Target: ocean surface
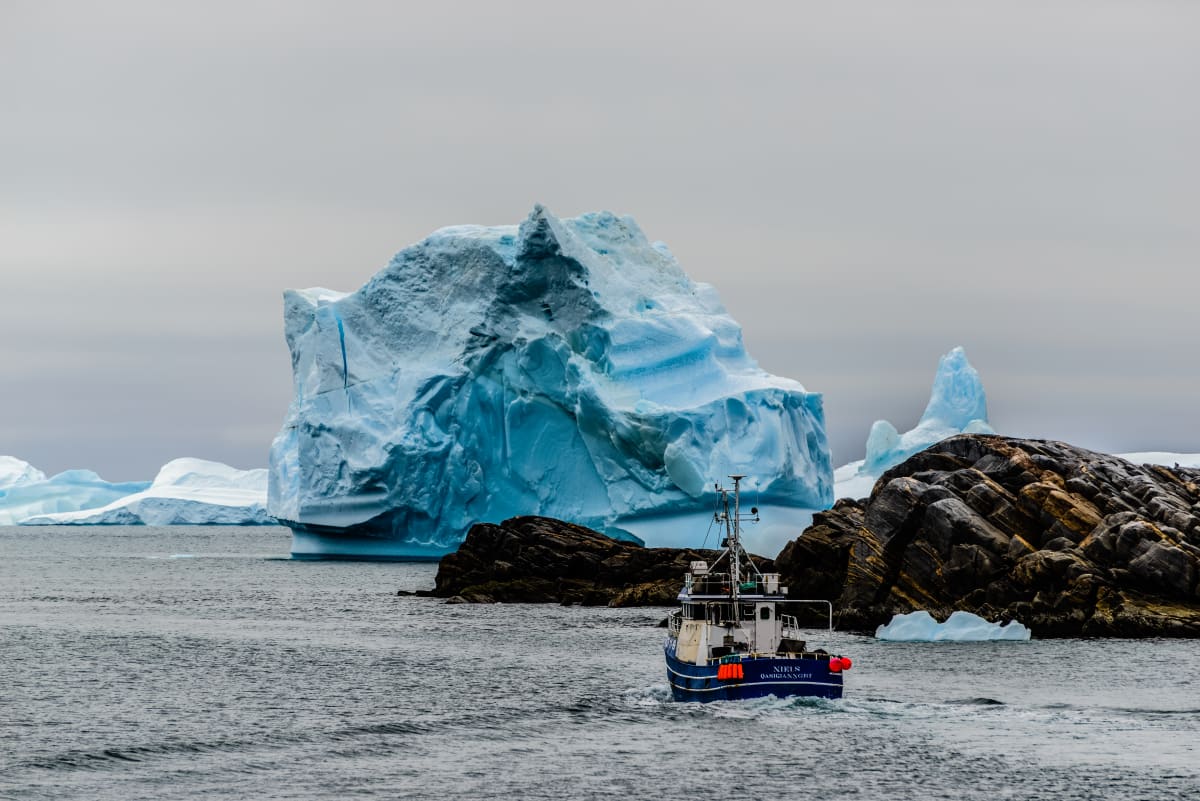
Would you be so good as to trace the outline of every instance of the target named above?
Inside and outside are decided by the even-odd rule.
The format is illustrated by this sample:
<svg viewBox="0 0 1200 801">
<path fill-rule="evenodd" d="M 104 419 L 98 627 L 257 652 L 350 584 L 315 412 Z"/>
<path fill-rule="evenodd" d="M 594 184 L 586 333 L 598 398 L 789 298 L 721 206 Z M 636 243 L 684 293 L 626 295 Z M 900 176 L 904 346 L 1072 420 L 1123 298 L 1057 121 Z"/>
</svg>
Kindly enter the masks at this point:
<svg viewBox="0 0 1200 801">
<path fill-rule="evenodd" d="M 808 640 L 855 659 L 841 701 L 773 700 L 745 703 L 681 704 L 670 701 L 661 654 L 663 609 L 564 608 L 554 605 L 458 606 L 394 593 L 432 587 L 435 565 L 290 561 L 288 531 L 274 528 L 0 528 L 0 799 L 382 798 L 413 799 L 1065 799 L 1200 799 L 1200 642 L 1056 640 L 978 644 L 899 644 L 839 633 L 810 632 Z"/>
</svg>

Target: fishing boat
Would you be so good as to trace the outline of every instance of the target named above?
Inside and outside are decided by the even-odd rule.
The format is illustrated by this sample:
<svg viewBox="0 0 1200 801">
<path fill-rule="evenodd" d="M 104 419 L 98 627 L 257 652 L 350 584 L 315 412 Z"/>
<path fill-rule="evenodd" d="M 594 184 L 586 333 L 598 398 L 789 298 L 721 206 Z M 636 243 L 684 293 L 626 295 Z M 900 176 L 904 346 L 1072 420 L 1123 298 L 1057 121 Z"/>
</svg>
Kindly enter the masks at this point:
<svg viewBox="0 0 1200 801">
<path fill-rule="evenodd" d="M 769 696 L 801 696 L 839 699 L 843 692 L 843 674 L 853 666 L 849 658 L 808 649 L 795 616 L 783 613 L 788 607 L 787 588 L 780 585 L 779 573 L 762 573 L 741 544 L 741 523 L 759 520 L 757 507 L 743 518 L 740 506 L 740 485 L 744 475 L 732 475 L 733 490 L 717 486 L 718 506 L 713 518 L 723 532 L 722 550 L 710 566 L 707 561 L 692 561 L 678 597 L 682 607 L 671 614 L 664 646 L 668 678 L 675 701 L 739 700 Z"/>
</svg>

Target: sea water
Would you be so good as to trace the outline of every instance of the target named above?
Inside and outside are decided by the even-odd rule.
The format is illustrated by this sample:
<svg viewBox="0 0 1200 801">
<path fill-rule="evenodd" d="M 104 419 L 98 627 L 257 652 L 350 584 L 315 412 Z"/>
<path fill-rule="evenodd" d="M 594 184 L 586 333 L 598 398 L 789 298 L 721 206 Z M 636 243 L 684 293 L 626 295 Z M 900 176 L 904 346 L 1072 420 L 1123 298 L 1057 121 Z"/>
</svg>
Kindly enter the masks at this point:
<svg viewBox="0 0 1200 801">
<path fill-rule="evenodd" d="M 1068 640 L 959 644 L 899 644 L 843 633 L 807 632 L 808 641 L 855 660 L 840 701 L 775 700 L 686 704 L 670 701 L 661 649 L 665 609 L 619 609 L 526 605 L 447 605 L 437 599 L 397 596 L 395 591 L 431 588 L 436 565 L 290 561 L 288 531 L 274 528 L 0 528 L 0 799 L 384 798 L 475 799 L 853 798 L 868 799 L 1200 799 L 1200 644 L 1190 641 Z"/>
</svg>

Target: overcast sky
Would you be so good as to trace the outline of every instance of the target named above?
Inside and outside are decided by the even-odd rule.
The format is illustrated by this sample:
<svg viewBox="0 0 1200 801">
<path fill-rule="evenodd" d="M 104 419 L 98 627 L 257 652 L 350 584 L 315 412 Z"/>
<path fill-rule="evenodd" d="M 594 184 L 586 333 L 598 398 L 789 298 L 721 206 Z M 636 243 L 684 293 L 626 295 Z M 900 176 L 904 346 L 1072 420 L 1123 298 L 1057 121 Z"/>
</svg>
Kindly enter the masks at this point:
<svg viewBox="0 0 1200 801">
<path fill-rule="evenodd" d="M 904 431 L 920 417 L 939 354 L 961 343 L 985 380 L 993 426 L 1002 433 L 1057 438 L 1105 450 L 1200 449 L 1200 4 L 1189 2 L 989 2 L 577 3 L 0 2 L 0 450 L 51 471 L 88 466 L 110 479 L 150 478 L 164 461 L 184 454 L 261 467 L 291 396 L 290 362 L 282 334 L 281 291 L 288 287 L 357 288 L 402 247 L 447 224 L 519 222 L 538 201 L 562 217 L 600 208 L 635 216 L 649 237 L 667 242 L 691 277 L 715 284 L 762 366 L 823 393 L 835 464 L 860 457 L 871 421 L 884 416 Z"/>
</svg>

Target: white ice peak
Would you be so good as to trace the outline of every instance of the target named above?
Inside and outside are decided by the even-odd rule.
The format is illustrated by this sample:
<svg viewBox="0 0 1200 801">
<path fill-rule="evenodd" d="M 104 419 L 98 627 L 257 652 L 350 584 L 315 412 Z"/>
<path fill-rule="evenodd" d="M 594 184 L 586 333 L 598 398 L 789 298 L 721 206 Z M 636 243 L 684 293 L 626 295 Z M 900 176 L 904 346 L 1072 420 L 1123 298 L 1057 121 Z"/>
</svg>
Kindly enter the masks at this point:
<svg viewBox="0 0 1200 801">
<path fill-rule="evenodd" d="M 867 439 L 865 460 L 840 467 L 835 471 L 836 497 L 863 497 L 868 496 L 875 481 L 882 473 L 916 453 L 946 438 L 963 433 L 995 433 L 988 422 L 986 396 L 978 372 L 971 366 L 962 347 L 956 347 L 940 358 L 929 401 L 919 422 L 914 428 L 901 435 L 889 421 L 879 420 L 874 423 Z"/>
</svg>

